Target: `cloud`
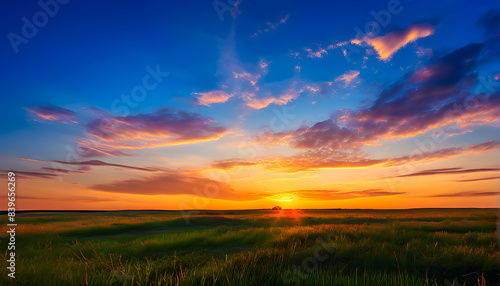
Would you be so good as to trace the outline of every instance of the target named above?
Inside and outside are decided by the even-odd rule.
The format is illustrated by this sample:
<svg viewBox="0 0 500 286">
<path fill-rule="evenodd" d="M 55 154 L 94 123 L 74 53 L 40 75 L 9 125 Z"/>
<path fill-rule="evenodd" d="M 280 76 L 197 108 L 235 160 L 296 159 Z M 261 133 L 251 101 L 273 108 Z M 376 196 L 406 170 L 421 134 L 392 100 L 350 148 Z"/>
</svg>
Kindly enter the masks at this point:
<svg viewBox="0 0 500 286">
<path fill-rule="evenodd" d="M 78 153 L 81 157 L 86 158 L 106 157 L 111 156 L 130 156 L 130 155 L 122 151 L 109 146 L 103 146 L 100 142 L 96 140 L 83 139 L 76 142 L 78 144 L 77 149 L 78 147 Z"/>
<path fill-rule="evenodd" d="M 239 193 L 226 183 L 205 178 L 197 174 L 180 172 L 171 170 L 155 176 L 143 178 L 135 178 L 126 180 L 116 181 L 112 183 L 93 185 L 89 189 L 105 192 L 128 194 L 149 195 L 194 195 L 200 197 L 211 198 L 215 199 L 244 201 L 261 199 L 264 196 L 260 194 L 251 194 Z"/>
<path fill-rule="evenodd" d="M 436 169 L 426 170 L 408 174 L 397 176 L 398 177 L 410 177 L 421 176 L 442 175 L 449 175 L 464 174 L 482 172 L 499 172 L 500 170 L 499 168 L 481 168 L 473 169 L 453 168 L 449 168 L 445 169 Z"/>
<path fill-rule="evenodd" d="M 262 76 L 259 74 L 252 74 L 246 71 L 241 73 L 233 72 L 235 78 L 238 79 L 238 78 L 247 80 L 252 84 L 250 85 L 255 86 L 260 78 Z M 266 63 L 264 67 L 262 64 L 263 64 L 261 61 L 260 66 L 262 68 L 267 68 L 267 64 Z"/>
<path fill-rule="evenodd" d="M 257 162 L 252 162 L 246 161 L 243 159 L 230 159 L 228 160 L 221 160 L 213 162 L 211 165 L 212 168 L 221 169 L 232 169 L 233 167 L 250 166 L 254 166 L 258 164 Z"/>
<path fill-rule="evenodd" d="M 194 94 L 203 95 L 192 101 L 198 104 L 210 105 L 213 101 L 220 102 L 225 102 L 229 97 L 234 98 L 239 98 L 244 105 L 254 109 L 263 109 L 273 104 L 280 105 L 285 105 L 299 97 L 303 89 L 296 88 L 297 84 L 296 77 L 281 81 L 274 81 L 261 83 L 267 74 L 271 63 L 262 58 L 258 59 L 258 63 L 246 63 L 241 61 L 236 50 L 235 37 L 233 30 L 226 39 L 220 41 L 220 57 L 218 63 L 218 69 L 216 73 L 219 79 L 216 90 L 209 93 L 205 93 L 195 92 Z"/>
<path fill-rule="evenodd" d="M 25 109 L 38 118 L 49 121 L 55 121 L 63 123 L 78 123 L 75 121 L 77 116 L 75 112 L 64 108 L 53 106 L 37 106 L 35 107 Z"/>
<path fill-rule="evenodd" d="M 500 9 L 490 9 L 479 19 L 478 24 L 484 29 L 485 33 L 489 36 L 496 36 L 500 35 Z"/>
<path fill-rule="evenodd" d="M 29 171 L 24 171 L 4 170 L 0 170 L 0 171 L 2 174 L 6 174 L 9 172 L 13 172 L 15 173 L 17 177 L 28 178 L 34 178 L 51 179 L 58 176 L 58 174 L 50 173 L 33 172 Z"/>
<path fill-rule="evenodd" d="M 84 167 L 77 169 L 83 172 L 86 172 L 92 170 L 87 166 L 91 166 L 98 167 L 96 166 L 109 167 L 115 167 L 128 169 L 147 172 L 157 172 L 161 170 L 158 168 L 151 168 L 153 167 L 145 168 L 126 165 L 109 163 L 102 161 L 98 160 L 76 161 L 69 161 L 47 160 L 37 160 L 33 159 L 21 158 L 23 160 L 41 162 L 57 163 L 58 164 L 69 165 L 84 166 Z"/>
<path fill-rule="evenodd" d="M 72 196 L 61 198 L 63 197 L 45 197 L 23 196 L 19 196 L 16 198 L 23 200 L 27 199 L 32 200 L 48 200 L 53 201 L 74 202 L 93 202 L 91 203 L 100 202 L 108 202 L 117 201 L 113 199 L 95 197 L 89 196 Z"/>
<path fill-rule="evenodd" d="M 493 180 L 499 180 L 500 178 L 500 176 L 496 176 L 494 177 L 486 177 L 482 178 L 470 179 L 458 180 L 454 182 L 474 182 L 478 181 Z"/>
<path fill-rule="evenodd" d="M 290 88 L 277 97 L 258 97 L 256 93 L 246 92 L 241 96 L 248 106 L 255 109 L 261 109 L 266 107 L 270 105 L 270 104 L 285 105 L 289 102 L 296 99 L 300 96 L 301 91 L 297 91 L 293 88 Z"/>
<path fill-rule="evenodd" d="M 440 149 L 435 151 L 431 151 L 425 152 L 420 149 L 416 149 L 413 155 L 397 157 L 399 158 L 388 159 L 386 163 L 387 166 L 394 166 L 399 165 L 410 162 L 414 163 L 415 162 L 440 160 L 468 154 L 480 153 L 498 149 L 500 146 L 500 141 L 496 140 L 491 140 L 486 142 L 472 145 L 468 147 L 460 146 Z"/>
<path fill-rule="evenodd" d="M 267 21 L 263 28 L 259 26 L 259 29 L 253 34 L 249 37 L 255 37 L 259 35 L 260 34 L 266 33 L 270 31 L 275 30 L 279 27 L 278 26 L 285 24 L 289 17 L 288 13 L 284 18 L 280 19 L 279 21 L 274 23 L 268 22 Z"/>
<path fill-rule="evenodd" d="M 43 170 L 52 172 L 57 173 L 63 174 L 76 173 L 87 173 L 91 171 L 92 169 L 91 167 L 87 166 L 82 166 L 76 170 L 72 170 L 56 168 L 44 167 L 40 168 Z"/>
<path fill-rule="evenodd" d="M 209 141 L 218 139 L 229 132 L 226 128 L 218 125 L 212 118 L 203 116 L 197 113 L 191 112 L 187 112 L 170 108 L 164 108 L 150 114 L 141 114 L 133 116 L 101 118 L 93 120 L 86 125 L 86 130 L 95 140 L 82 141 L 82 148 L 87 148 L 98 153 L 107 148 L 112 152 L 119 152 L 124 149 L 138 149 L 149 148 Z"/>
<path fill-rule="evenodd" d="M 370 190 L 354 191 L 326 190 L 301 190 L 289 192 L 290 196 L 311 200 L 343 200 L 361 198 L 371 197 L 390 196 L 405 194 L 405 192 L 390 192 L 384 191 L 380 189 L 368 189 Z"/>
<path fill-rule="evenodd" d="M 309 150 L 290 156 L 268 156 L 246 159 L 233 158 L 224 160 L 218 160 L 211 165 L 212 168 L 223 169 L 230 169 L 240 167 L 260 167 L 269 170 L 278 170 L 286 172 L 296 172 L 327 168 L 362 168 L 376 166 L 390 167 L 411 163 L 441 160 L 472 153 L 484 152 L 500 148 L 500 141 L 492 140 L 484 143 L 472 145 L 468 147 L 454 147 L 425 152 L 420 150 L 414 154 L 410 155 L 391 158 L 383 158 L 377 159 L 369 158 L 359 149 L 354 149 L 350 151 L 334 151 L 327 148 L 323 148 L 316 150 Z M 437 172 L 453 171 L 453 169 L 436 169 Z M 466 173 L 468 172 L 462 171 L 458 173 Z"/>
<path fill-rule="evenodd" d="M 500 119 L 500 92 L 490 94 L 482 93 L 473 94 L 467 90 L 471 75 L 477 75 L 473 72 L 480 54 L 484 47 L 482 44 L 471 44 L 452 52 L 439 60 L 433 65 L 409 75 L 380 93 L 371 106 L 360 110 L 345 110 L 332 114 L 329 119 L 316 123 L 311 126 L 304 125 L 294 130 L 279 132 L 264 131 L 255 137 L 256 142 L 267 146 L 284 145 L 301 150 L 326 148 L 333 151 L 349 151 L 368 145 L 376 145 L 383 141 L 412 137 L 435 130 L 441 136 L 449 136 L 462 133 L 473 127 L 495 122 Z M 474 146 L 471 151 L 482 147 Z M 494 141 L 485 144 L 498 144 Z"/>
<path fill-rule="evenodd" d="M 203 93 L 192 93 L 202 96 L 197 98 L 197 102 L 200 106 L 201 105 L 209 106 L 214 103 L 223 103 L 233 96 L 232 94 L 228 94 L 225 92 L 221 90 L 213 90 L 215 91 L 211 91 Z"/>
<path fill-rule="evenodd" d="M 94 185 L 90 187 L 90 189 L 104 192 L 141 195 L 192 195 L 205 198 L 238 201 L 247 201 L 268 198 L 272 199 L 278 195 L 272 192 L 254 193 L 248 193 L 238 192 L 226 183 L 209 179 L 193 173 L 169 170 L 161 174 L 150 177 L 138 178 L 116 181 L 111 183 Z M 314 200 L 342 200 L 369 197 L 390 196 L 404 194 L 404 192 L 388 192 L 378 189 L 368 189 L 370 190 L 354 191 L 326 190 L 301 190 L 278 193 L 279 197 L 284 195 L 298 198 Z"/>
<path fill-rule="evenodd" d="M 315 50 L 310 49 L 312 48 L 304 48 L 305 51 L 308 52 L 306 56 L 310 58 L 322 58 L 323 56 L 328 54 L 328 52 L 323 48 L 319 47 Z"/>
<path fill-rule="evenodd" d="M 497 192 L 456 192 L 458 193 L 442 194 L 441 194 L 430 196 L 428 197 L 474 197 L 493 196 L 497 196 L 500 194 Z"/>
<path fill-rule="evenodd" d="M 349 85 L 350 83 L 359 76 L 360 72 L 355 70 L 351 70 L 343 74 L 335 79 L 336 82 L 340 81 L 344 83 L 344 87 L 350 86 Z"/>
<path fill-rule="evenodd" d="M 434 27 L 429 24 L 415 24 L 409 26 L 403 31 L 397 31 L 391 32 L 383 36 L 373 37 L 369 34 L 365 35 L 363 38 L 351 40 L 351 43 L 359 45 L 365 44 L 371 46 L 378 54 L 380 59 L 386 61 L 390 60 L 393 55 L 402 47 L 421 38 L 429 36 L 434 33 Z"/>
</svg>

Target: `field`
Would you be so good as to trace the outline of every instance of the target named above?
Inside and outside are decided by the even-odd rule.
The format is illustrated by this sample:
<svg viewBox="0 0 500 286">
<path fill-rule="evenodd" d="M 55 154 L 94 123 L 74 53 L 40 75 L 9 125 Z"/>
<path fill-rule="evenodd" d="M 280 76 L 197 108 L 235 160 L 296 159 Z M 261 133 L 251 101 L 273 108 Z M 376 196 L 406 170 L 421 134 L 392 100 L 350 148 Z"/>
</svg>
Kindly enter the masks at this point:
<svg viewBox="0 0 500 286">
<path fill-rule="evenodd" d="M 499 252 L 496 229 L 498 209 L 421 209 L 417 210 L 303 210 L 201 211 L 186 217 L 174 211 L 63 212 L 26 212 L 17 214 L 16 244 L 17 264 L 15 281 L 8 278 L 6 267 L 0 268 L 0 285 L 270 285 L 498 285 L 499 278 L 498 265 Z M 2 237 L 2 249 L 6 249 L 6 238 Z M 1 260 L 5 261 L 7 252 L 3 251 Z"/>
</svg>

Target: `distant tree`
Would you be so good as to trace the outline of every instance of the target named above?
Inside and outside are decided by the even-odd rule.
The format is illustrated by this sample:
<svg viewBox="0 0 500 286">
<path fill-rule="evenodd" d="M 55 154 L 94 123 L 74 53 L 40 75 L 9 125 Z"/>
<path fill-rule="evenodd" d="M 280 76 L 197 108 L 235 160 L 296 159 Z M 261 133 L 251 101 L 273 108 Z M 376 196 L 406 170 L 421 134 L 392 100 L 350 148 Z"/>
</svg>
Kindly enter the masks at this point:
<svg viewBox="0 0 500 286">
<path fill-rule="evenodd" d="M 274 210 L 281 210 L 283 209 L 279 206 L 275 206 L 271 209 Z"/>
</svg>

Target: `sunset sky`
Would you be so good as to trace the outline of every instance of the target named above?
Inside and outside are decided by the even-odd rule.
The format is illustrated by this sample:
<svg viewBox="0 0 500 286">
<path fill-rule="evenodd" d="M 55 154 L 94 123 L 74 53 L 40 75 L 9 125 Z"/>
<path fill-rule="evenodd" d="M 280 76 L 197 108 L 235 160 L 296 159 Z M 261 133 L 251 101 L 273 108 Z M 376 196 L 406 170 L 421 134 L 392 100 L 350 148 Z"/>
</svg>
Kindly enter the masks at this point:
<svg viewBox="0 0 500 286">
<path fill-rule="evenodd" d="M 2 87 L 0 165 L 5 183 L 5 171 L 17 172 L 17 209 L 103 209 L 237 209 L 282 207 L 287 208 L 410 208 L 443 207 L 498 207 L 500 156 L 500 9 L 495 1 L 363 1 L 241 1 L 233 7 L 231 1 L 154 1 L 142 2 L 100 1 L 49 1 L 51 6 L 11 1 L 2 4 L 0 81 Z"/>
</svg>

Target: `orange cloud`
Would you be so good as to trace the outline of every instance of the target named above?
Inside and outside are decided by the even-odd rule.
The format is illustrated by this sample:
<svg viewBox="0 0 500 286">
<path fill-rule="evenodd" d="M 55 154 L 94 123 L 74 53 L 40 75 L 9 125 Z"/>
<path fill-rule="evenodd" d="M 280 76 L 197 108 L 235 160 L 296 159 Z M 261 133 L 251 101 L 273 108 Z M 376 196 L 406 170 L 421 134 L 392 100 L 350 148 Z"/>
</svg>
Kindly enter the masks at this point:
<svg viewBox="0 0 500 286">
<path fill-rule="evenodd" d="M 145 178 L 136 178 L 125 180 L 116 181 L 111 183 L 94 185 L 90 187 L 91 189 L 104 192 L 145 195 L 192 195 L 212 199 L 244 201 L 261 199 L 265 196 L 261 194 L 253 194 L 239 193 L 226 183 L 205 178 L 197 174 L 170 170 L 165 171 L 161 174 Z"/>
<path fill-rule="evenodd" d="M 416 24 L 408 26 L 404 31 L 399 31 L 391 32 L 383 36 L 372 38 L 368 35 L 360 39 L 352 39 L 350 43 L 360 45 L 364 43 L 370 46 L 372 46 L 379 55 L 379 58 L 385 61 L 391 60 L 391 58 L 398 50 L 406 45 L 419 39 L 425 37 L 432 35 L 434 32 L 434 26 L 427 24 Z"/>
<path fill-rule="evenodd" d="M 336 82 L 339 81 L 343 82 L 345 87 L 346 87 L 356 78 L 357 78 L 360 73 L 360 72 L 355 70 L 351 70 L 340 76 L 335 79 Z"/>
<path fill-rule="evenodd" d="M 295 89 L 291 88 L 283 93 L 278 97 L 273 97 L 259 98 L 255 93 L 249 92 L 244 93 L 241 97 L 245 101 L 247 106 L 256 109 L 261 109 L 266 107 L 271 104 L 285 105 L 289 102 L 298 98 L 301 92 L 295 90 Z"/>
<path fill-rule="evenodd" d="M 392 158 L 388 158 L 374 159 L 366 158 L 364 154 L 358 150 L 351 152 L 334 151 L 323 148 L 318 150 L 310 150 L 291 156 L 268 156 L 256 158 L 244 159 L 239 159 L 235 158 L 224 160 L 218 160 L 211 165 L 212 168 L 225 169 L 230 169 L 240 167 L 261 167 L 268 170 L 278 170 L 290 173 L 317 169 L 332 168 L 362 168 L 380 165 L 386 167 L 396 166 L 411 163 L 441 160 L 468 154 L 484 152 L 500 148 L 500 141 L 493 140 L 484 143 L 472 145 L 468 147 L 454 147 L 441 149 L 436 151 L 422 152 L 411 155 Z"/>
<path fill-rule="evenodd" d="M 198 97 L 197 100 L 199 105 L 209 106 L 214 103 L 223 103 L 233 96 L 232 94 L 228 94 L 225 92 L 221 90 L 213 90 L 215 91 L 211 91 L 203 93 L 192 93 L 195 94 L 199 95 L 202 97 Z"/>
</svg>

